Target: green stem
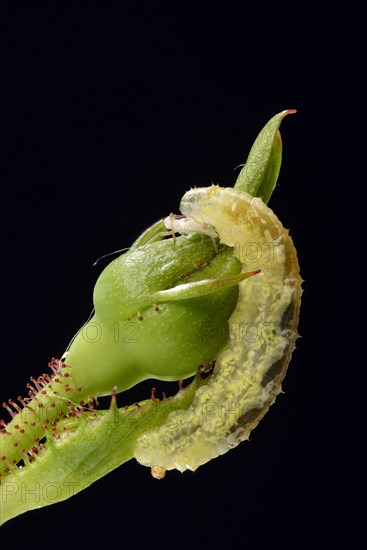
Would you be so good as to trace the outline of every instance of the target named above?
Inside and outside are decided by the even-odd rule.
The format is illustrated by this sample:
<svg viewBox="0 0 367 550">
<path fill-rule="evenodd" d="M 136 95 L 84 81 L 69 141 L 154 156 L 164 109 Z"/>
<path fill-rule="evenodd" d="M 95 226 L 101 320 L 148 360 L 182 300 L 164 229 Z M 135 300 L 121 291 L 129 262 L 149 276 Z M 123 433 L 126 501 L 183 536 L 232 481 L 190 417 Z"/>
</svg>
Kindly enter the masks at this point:
<svg viewBox="0 0 367 550">
<path fill-rule="evenodd" d="M 176 396 L 159 400 L 154 397 L 128 408 L 117 408 L 114 396 L 109 410 L 85 411 L 81 417 L 69 417 L 57 423 L 57 430 L 51 437 L 51 428 L 47 433 L 47 446 L 38 452 L 37 458 L 23 468 L 10 473 L 0 486 L 1 511 L 0 516 L 0 525 L 14 517 L 27 511 L 59 502 L 68 498 L 81 491 L 100 478 L 132 458 L 137 439 L 144 433 L 153 428 L 166 422 L 168 415 L 173 411 L 187 409 L 191 404 L 198 388 L 208 383 L 198 374 L 187 389 L 179 391 Z"/>
</svg>

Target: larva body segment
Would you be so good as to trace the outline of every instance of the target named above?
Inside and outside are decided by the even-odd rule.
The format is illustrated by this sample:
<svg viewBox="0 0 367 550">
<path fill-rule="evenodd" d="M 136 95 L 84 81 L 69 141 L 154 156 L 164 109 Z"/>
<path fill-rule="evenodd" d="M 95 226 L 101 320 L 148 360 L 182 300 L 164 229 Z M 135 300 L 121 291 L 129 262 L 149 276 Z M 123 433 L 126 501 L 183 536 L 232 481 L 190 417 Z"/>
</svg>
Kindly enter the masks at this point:
<svg viewBox="0 0 367 550">
<path fill-rule="evenodd" d="M 230 332 L 230 342 L 217 357 L 213 374 L 205 385 L 197 390 L 192 405 L 186 410 L 172 412 L 164 425 L 144 434 L 138 439 L 134 455 L 141 464 L 152 467 L 159 466 L 165 469 L 196 470 L 199 466 L 224 453 L 249 437 L 249 433 L 257 425 L 279 393 L 298 334 L 297 329 L 302 290 L 296 251 L 291 238 L 274 213 L 261 200 L 241 191 L 217 186 L 193 189 L 184 195 L 180 208 L 183 215 L 197 222 L 211 224 L 219 236 L 221 243 L 233 247 L 235 256 L 241 261 L 243 271 L 260 269 L 262 273 L 239 283 L 239 297 L 236 307 L 229 320 Z M 203 326 L 203 337 L 210 328 Z"/>
</svg>

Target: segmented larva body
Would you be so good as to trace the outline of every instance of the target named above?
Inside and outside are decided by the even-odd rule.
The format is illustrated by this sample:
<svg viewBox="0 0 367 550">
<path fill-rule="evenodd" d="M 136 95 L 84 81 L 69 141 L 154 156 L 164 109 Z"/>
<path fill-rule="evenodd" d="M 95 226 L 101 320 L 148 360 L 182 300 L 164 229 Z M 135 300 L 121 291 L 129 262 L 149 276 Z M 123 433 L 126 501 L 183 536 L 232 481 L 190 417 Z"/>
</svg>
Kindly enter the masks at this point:
<svg viewBox="0 0 367 550">
<path fill-rule="evenodd" d="M 230 342 L 216 359 L 214 373 L 196 393 L 190 409 L 172 412 L 164 425 L 146 433 L 138 439 L 134 455 L 141 464 L 155 468 L 186 470 L 195 470 L 201 465 L 235 447 L 240 441 L 248 439 L 249 434 L 262 418 L 281 391 L 281 383 L 284 378 L 298 334 L 297 329 L 302 290 L 296 251 L 288 232 L 275 215 L 261 200 L 243 192 L 217 186 L 193 189 L 184 195 L 180 207 L 182 214 L 198 223 L 211 224 L 219 236 L 220 242 L 233 248 L 236 256 L 242 263 L 243 271 L 262 270 L 259 274 L 240 283 L 237 306 L 229 320 Z M 203 327 L 203 338 L 206 332 L 211 327 Z"/>
</svg>

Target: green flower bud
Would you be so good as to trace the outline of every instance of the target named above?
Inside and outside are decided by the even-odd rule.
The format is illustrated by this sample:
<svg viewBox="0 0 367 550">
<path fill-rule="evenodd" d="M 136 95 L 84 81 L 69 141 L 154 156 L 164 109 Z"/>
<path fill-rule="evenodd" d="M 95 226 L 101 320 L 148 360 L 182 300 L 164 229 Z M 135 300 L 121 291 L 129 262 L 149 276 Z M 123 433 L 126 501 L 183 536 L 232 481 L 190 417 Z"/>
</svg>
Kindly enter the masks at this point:
<svg viewBox="0 0 367 550">
<path fill-rule="evenodd" d="M 199 365 L 212 361 L 228 340 L 228 320 L 237 302 L 239 276 L 241 264 L 234 255 L 232 248 L 225 246 L 215 247 L 210 237 L 196 233 L 191 235 L 165 239 L 133 247 L 108 265 L 97 280 L 94 291 L 95 314 L 77 335 L 70 348 L 66 362 L 73 367 L 73 376 L 77 385 L 83 385 L 83 392 L 92 395 L 110 394 L 116 384 L 119 392 L 145 379 L 177 380 L 186 378 L 195 373 Z"/>
</svg>

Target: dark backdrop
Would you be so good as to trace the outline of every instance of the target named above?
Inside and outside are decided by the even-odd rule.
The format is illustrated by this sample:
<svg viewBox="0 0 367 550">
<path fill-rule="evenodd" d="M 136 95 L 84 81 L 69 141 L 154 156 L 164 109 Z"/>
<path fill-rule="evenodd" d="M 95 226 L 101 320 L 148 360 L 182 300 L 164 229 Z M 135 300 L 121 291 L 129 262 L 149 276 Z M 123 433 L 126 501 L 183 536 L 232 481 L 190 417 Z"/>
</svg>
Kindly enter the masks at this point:
<svg viewBox="0 0 367 550">
<path fill-rule="evenodd" d="M 131 461 L 69 501 L 19 517 L 3 527 L 0 535 L 15 539 L 30 532 L 50 543 L 91 545 L 102 536 L 105 544 L 118 544 L 124 548 L 244 548 L 249 550 L 300 549 L 358 548 L 362 541 L 361 505 L 362 461 L 359 442 L 364 432 L 355 432 L 362 379 L 357 369 L 358 327 L 354 311 L 362 308 L 359 283 L 361 252 L 357 253 L 358 205 L 362 202 L 364 166 L 359 128 L 363 128 L 362 79 L 362 11 L 355 2 L 161 2 L 120 4 L 112 2 L 51 2 L 2 5 L 1 28 L 1 192 L 2 322 L 1 401 L 21 394 L 29 376 L 42 373 L 51 355 L 60 356 L 70 338 L 90 313 L 93 284 L 106 263 L 91 267 L 97 256 L 129 245 L 147 225 L 177 209 L 181 195 L 191 186 L 215 183 L 231 186 L 261 126 L 274 114 L 286 108 L 297 108 L 299 113 L 282 122 L 284 150 L 282 173 L 270 205 L 294 236 L 305 281 L 299 341 L 280 397 L 247 443 L 192 473 L 170 472 L 162 482 L 151 479 L 148 470 Z M 151 383 L 137 390 L 137 398 L 146 397 Z"/>
</svg>

